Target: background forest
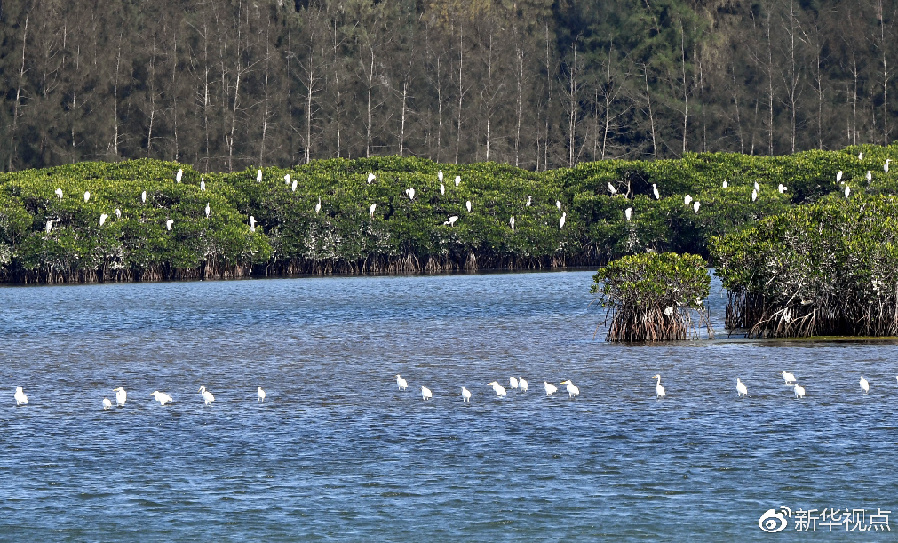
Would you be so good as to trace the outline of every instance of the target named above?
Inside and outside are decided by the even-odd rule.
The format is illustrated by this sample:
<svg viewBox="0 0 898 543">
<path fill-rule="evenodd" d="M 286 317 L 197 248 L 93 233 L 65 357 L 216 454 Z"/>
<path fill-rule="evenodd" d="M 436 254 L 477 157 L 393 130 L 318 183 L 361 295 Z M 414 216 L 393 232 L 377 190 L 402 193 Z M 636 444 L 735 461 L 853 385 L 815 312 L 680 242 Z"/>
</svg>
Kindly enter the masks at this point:
<svg viewBox="0 0 898 543">
<path fill-rule="evenodd" d="M 893 139 L 896 87 L 892 75 L 898 52 L 895 30 L 896 3 L 891 0 L 759 0 L 416 0 L 302 0 L 116 1 L 10 0 L 0 3 L 0 75 L 4 92 L 0 106 L 0 166 L 8 171 L 84 161 L 147 157 L 193 164 L 198 171 L 238 171 L 253 165 L 294 165 L 324 158 L 384 155 L 416 156 L 442 163 L 500 162 L 539 171 L 609 158 L 643 159 L 680 157 L 686 152 L 721 151 L 771 155 L 810 149 L 833 149 L 861 143 L 889 144 Z"/>
</svg>

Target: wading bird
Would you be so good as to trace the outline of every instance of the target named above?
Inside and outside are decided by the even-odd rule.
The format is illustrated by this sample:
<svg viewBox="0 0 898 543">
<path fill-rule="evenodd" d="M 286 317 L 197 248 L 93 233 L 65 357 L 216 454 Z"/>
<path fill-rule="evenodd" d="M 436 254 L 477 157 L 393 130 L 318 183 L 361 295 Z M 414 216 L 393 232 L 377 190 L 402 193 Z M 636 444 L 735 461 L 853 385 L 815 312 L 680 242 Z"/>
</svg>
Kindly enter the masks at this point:
<svg viewBox="0 0 898 543">
<path fill-rule="evenodd" d="M 141 197 L 142 203 L 146 203 L 147 193 L 148 192 L 144 191 L 141 193 Z"/>
<path fill-rule="evenodd" d="M 862 160 L 863 158 L 863 152 L 859 152 L 858 157 L 859 160 Z"/>
<path fill-rule="evenodd" d="M 566 385 L 566 388 L 570 398 L 574 398 L 572 397 L 577 396 L 580 394 L 579 388 L 573 384 L 569 379 L 560 383 Z"/>
<path fill-rule="evenodd" d="M 724 180 L 722 184 L 722 188 L 725 189 L 729 188 L 728 187 L 728 181 L 726 180 Z"/>
<path fill-rule="evenodd" d="M 176 175 L 176 182 L 180 183 L 182 178 L 183 173 L 183 169 L 179 169 Z"/>
<path fill-rule="evenodd" d="M 89 191 L 85 191 L 83 198 L 85 203 L 87 203 L 89 200 L 91 196 L 91 194 Z"/>
<path fill-rule="evenodd" d="M 632 216 L 632 211 L 633 211 L 631 207 L 628 207 L 624 212 L 626 220 L 629 221 L 631 220 Z"/>
<path fill-rule="evenodd" d="M 656 398 L 661 399 L 659 398 L 665 397 L 665 389 L 660 382 L 661 378 L 660 374 L 657 374 L 651 378 L 657 379 L 655 390 L 656 390 Z"/>
<path fill-rule="evenodd" d="M 700 206 L 701 205 L 699 201 L 695 201 L 693 204 L 693 208 L 695 213 L 698 213 Z"/>
<path fill-rule="evenodd" d="M 291 179 L 291 177 L 289 173 L 284 176 L 285 184 L 286 185 L 290 185 Z"/>
<path fill-rule="evenodd" d="M 778 189 L 779 193 L 783 194 L 787 189 L 781 182 L 778 186 Z"/>
<path fill-rule="evenodd" d="M 398 386 L 400 390 L 406 390 L 408 385 L 406 380 L 403 378 L 398 374 L 396 376 L 396 381 Z"/>
<path fill-rule="evenodd" d="M 566 212 L 563 212 L 561 217 L 559 221 L 559 228 L 562 230 L 566 222 Z"/>
<path fill-rule="evenodd" d="M 262 402 L 263 404 L 266 397 L 266 393 L 261 387 L 257 387 L 257 395 L 258 397 L 257 402 Z"/>
<path fill-rule="evenodd" d="M 109 399 L 104 397 L 102 403 L 104 411 L 109 409 L 112 407 L 112 403 Z"/>
<path fill-rule="evenodd" d="M 515 220 L 514 216 L 511 216 L 509 222 L 511 229 L 514 230 Z"/>
<path fill-rule="evenodd" d="M 202 191 L 205 191 L 205 183 L 202 179 L 201 182 L 200 187 Z"/>
<path fill-rule="evenodd" d="M 249 218 L 249 222 L 250 230 L 251 232 L 255 232 L 255 227 L 256 221 L 254 217 L 255 216 L 250 215 Z"/>
<path fill-rule="evenodd" d="M 105 213 L 101 213 L 100 217 L 99 218 L 99 226 L 103 226 L 107 219 L 108 219 L 108 215 Z"/>
<path fill-rule="evenodd" d="M 298 185 L 298 181 L 295 179 L 294 179 L 291 184 L 291 191 L 294 192 L 296 191 Z"/>
<path fill-rule="evenodd" d="M 527 392 L 529 388 L 529 385 L 527 381 L 522 377 L 520 378 L 519 379 L 519 386 L 521 391 L 523 392 Z"/>
<path fill-rule="evenodd" d="M 369 214 L 371 218 L 373 218 L 377 205 L 376 203 L 372 203 L 369 208 Z"/>
<path fill-rule="evenodd" d="M 497 396 L 506 396 L 506 390 L 504 386 L 500 385 L 497 381 L 493 381 L 493 382 L 487 384 L 492 387 L 495 392 L 496 392 Z"/>
<path fill-rule="evenodd" d="M 444 225 L 447 225 L 454 226 L 455 222 L 457 221 L 459 217 L 457 216 L 450 216 L 447 221 L 444 222 Z"/>
<path fill-rule="evenodd" d="M 423 400 L 427 401 L 426 400 L 433 397 L 433 394 L 431 390 L 425 386 L 421 386 L 422 396 Z"/>
<path fill-rule="evenodd" d="M 256 178 L 257 182 L 261 182 L 263 176 L 262 171 L 260 168 L 257 172 L 257 176 Z"/>
<path fill-rule="evenodd" d="M 438 179 L 441 183 L 443 180 L 443 173 L 440 169 L 440 171 L 438 171 Z"/>
<path fill-rule="evenodd" d="M 369 184 L 375 181 L 376 179 L 376 175 L 370 172 L 369 171 L 367 179 L 367 183 Z"/>
<path fill-rule="evenodd" d="M 560 200 L 556 200 L 556 207 L 559 209 L 557 210 L 561 210 L 561 204 Z"/>
<path fill-rule="evenodd" d="M 889 169 L 889 164 L 891 160 L 890 157 L 888 160 L 887 158 L 883 168 L 884 170 L 884 172 L 888 173 Z"/>
<path fill-rule="evenodd" d="M 609 182 L 607 184 L 608 189 L 612 196 L 616 194 L 617 193 L 617 189 Z"/>
<path fill-rule="evenodd" d="M 760 187 L 757 181 L 755 181 L 753 185 L 754 190 L 759 191 L 760 189 Z"/>
<path fill-rule="evenodd" d="M 46 221 L 45 230 L 46 233 L 50 233 L 52 229 L 52 225 L 53 221 L 52 219 Z"/>
<path fill-rule="evenodd" d="M 314 208 L 316 214 L 320 212 L 322 205 L 320 195 L 318 198 L 318 201 Z"/>
<path fill-rule="evenodd" d="M 172 402 L 172 397 L 164 392 L 155 391 L 152 395 L 156 401 L 160 402 L 160 405 L 164 405 Z"/>
<path fill-rule="evenodd" d="M 756 201 L 758 196 L 758 192 L 757 189 L 753 189 L 752 193 L 751 194 L 751 198 L 752 202 L 754 202 Z"/>
<path fill-rule="evenodd" d="M 691 196 L 687 194 L 684 198 L 684 205 L 689 205 L 693 200 L 693 198 Z"/>
<path fill-rule="evenodd" d="M 172 229 L 173 221 L 172 219 L 168 219 L 166 222 L 166 227 L 169 232 Z"/>
<path fill-rule="evenodd" d="M 836 181 L 841 182 L 842 180 L 843 174 L 842 170 L 838 171 L 836 177 Z"/>
<path fill-rule="evenodd" d="M 557 387 L 554 385 L 544 381 L 544 388 L 547 396 L 551 396 L 553 394 L 557 392 Z"/>
<path fill-rule="evenodd" d="M 472 202 L 469 200 L 467 200 L 465 204 L 468 214 L 472 212 Z"/>
<path fill-rule="evenodd" d="M 198 392 L 202 395 L 205 405 L 211 405 L 215 399 L 211 392 L 207 391 L 205 386 L 201 386 Z"/>
<path fill-rule="evenodd" d="M 515 389 L 517 389 L 519 385 L 519 382 L 517 378 L 513 376 L 509 378 L 510 388 Z"/>
<path fill-rule="evenodd" d="M 459 175 L 458 174 L 455 178 L 455 183 L 456 187 L 458 187 L 461 181 L 461 179 Z"/>
<path fill-rule="evenodd" d="M 210 205 L 208 202 L 204 210 L 205 211 L 205 215 L 207 219 L 210 217 L 211 210 Z"/>
<path fill-rule="evenodd" d="M 870 182 L 872 179 L 872 172 L 870 171 L 868 171 L 865 177 L 868 182 Z"/>
<path fill-rule="evenodd" d="M 803 387 L 796 383 L 793 388 L 794 394 L 797 399 L 799 399 L 805 397 L 806 392 L 804 387 Z"/>
<path fill-rule="evenodd" d="M 62 188 L 56 188 L 55 191 L 56 196 L 60 199 L 63 197 L 63 193 L 61 189 Z"/>
<path fill-rule="evenodd" d="M 121 217 L 121 210 L 118 208 L 117 207 L 114 211 L 115 214 L 117 219 L 120 219 Z"/>
<path fill-rule="evenodd" d="M 463 386 L 462 388 L 462 392 L 463 402 L 470 403 L 470 401 L 472 394 L 467 388 Z"/>
<path fill-rule="evenodd" d="M 115 392 L 116 404 L 118 407 L 122 407 L 126 404 L 127 394 L 123 387 L 118 387 L 112 390 Z"/>
<path fill-rule="evenodd" d="M 845 197 L 848 198 L 850 194 L 850 187 L 847 185 L 846 184 L 844 194 L 845 192 Z"/>
<path fill-rule="evenodd" d="M 531 196 L 528 195 L 527 199 L 526 206 L 530 206 L 531 204 Z"/>
<path fill-rule="evenodd" d="M 441 195 L 445 195 L 445 188 L 443 184 L 441 182 L 440 185 L 440 193 Z"/>
<path fill-rule="evenodd" d="M 656 184 L 653 183 L 652 188 L 653 186 L 653 193 L 656 199 L 656 200 L 660 200 L 660 194 L 656 185 Z"/>
<path fill-rule="evenodd" d="M 786 385 L 790 385 L 796 382 L 797 380 L 794 375 L 794 374 L 790 372 L 783 371 L 779 373 L 782 377 L 783 378 Z"/>
<path fill-rule="evenodd" d="M 747 388 L 744 383 L 743 384 L 739 378 L 736 379 L 737 385 L 736 383 L 737 395 L 738 397 L 747 396 Z"/>
<path fill-rule="evenodd" d="M 28 396 L 23 392 L 23 388 L 21 386 L 17 386 L 15 392 L 14 397 L 17 406 L 20 405 L 28 404 Z"/>
<path fill-rule="evenodd" d="M 859 382 L 860 386 L 864 393 L 865 394 L 869 393 L 870 387 L 869 382 L 863 377 L 862 376 Z"/>
<path fill-rule="evenodd" d="M 414 200 L 415 194 L 416 192 L 414 188 L 411 187 L 406 190 L 406 194 L 407 194 L 410 200 Z"/>
</svg>

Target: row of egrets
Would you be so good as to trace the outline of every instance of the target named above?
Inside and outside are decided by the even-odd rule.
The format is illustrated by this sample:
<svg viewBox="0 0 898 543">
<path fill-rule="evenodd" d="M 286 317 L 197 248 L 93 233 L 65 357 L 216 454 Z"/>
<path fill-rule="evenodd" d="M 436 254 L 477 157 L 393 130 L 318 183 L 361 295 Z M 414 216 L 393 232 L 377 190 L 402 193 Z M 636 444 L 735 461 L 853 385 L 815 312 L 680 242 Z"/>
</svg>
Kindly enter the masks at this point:
<svg viewBox="0 0 898 543">
<path fill-rule="evenodd" d="M 128 397 L 126 390 L 122 387 L 118 387 L 112 390 L 115 394 L 115 405 L 121 407 L 125 405 Z M 157 390 L 150 395 L 163 406 L 167 404 L 172 403 L 173 399 L 171 395 Z M 17 386 L 14 395 L 17 406 L 28 404 L 28 397 L 21 386 Z M 211 405 L 215 400 L 214 395 L 202 385 L 198 391 L 205 405 Z M 261 387 L 257 387 L 257 394 L 258 402 L 264 402 L 266 397 L 266 393 Z M 104 410 L 112 408 L 114 404 L 105 396 L 102 401 L 102 405 Z"/>
</svg>

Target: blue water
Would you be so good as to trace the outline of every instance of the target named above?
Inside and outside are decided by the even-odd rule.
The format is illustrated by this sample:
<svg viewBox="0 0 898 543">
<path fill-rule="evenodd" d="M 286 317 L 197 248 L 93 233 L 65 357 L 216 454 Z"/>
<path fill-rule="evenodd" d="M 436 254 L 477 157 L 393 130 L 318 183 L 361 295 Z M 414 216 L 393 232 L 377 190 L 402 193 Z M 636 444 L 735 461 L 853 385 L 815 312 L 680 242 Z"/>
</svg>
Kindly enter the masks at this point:
<svg viewBox="0 0 898 543">
<path fill-rule="evenodd" d="M 785 342 L 718 339 L 644 346 L 606 344 L 589 292 L 591 272 L 406 277 L 363 277 L 180 283 L 0 288 L 0 540 L 362 540 L 559 540 L 563 539 L 668 540 L 770 539 L 758 526 L 758 518 L 770 508 L 893 510 L 898 518 L 896 455 L 898 448 L 898 346 L 893 342 Z M 531 390 L 497 399 L 487 382 L 525 376 Z M 808 391 L 805 400 L 795 400 L 776 372 L 792 370 Z M 100 401 L 120 385 L 130 393 L 126 407 L 103 412 Z M 847 534 L 837 528 L 826 540 L 887 540 L 892 533 Z M 715 328 L 721 333 L 724 302 L 716 285 L 709 303 Z M 656 401 L 652 374 L 661 373 L 668 397 Z M 154 389 L 171 393 L 175 403 L 162 407 L 150 397 Z M 217 396 L 214 405 L 205 407 L 197 389 L 203 384 Z M 568 378 L 582 393 L 572 401 L 558 383 Z M 23 386 L 31 403 L 15 407 L 14 386 Z M 736 399 L 735 377 L 748 384 L 750 398 Z M 872 383 L 870 395 L 862 395 L 858 382 L 862 374 Z M 559 385 L 558 395 L 545 397 L 543 380 Z M 394 380 L 398 372 L 410 382 L 408 391 L 400 392 Z M 470 405 L 462 404 L 460 386 L 475 394 Z M 433 401 L 422 402 L 420 385 L 433 389 Z M 264 405 L 256 402 L 257 385 L 269 393 Z M 792 521 L 782 538 L 801 538 Z"/>
</svg>

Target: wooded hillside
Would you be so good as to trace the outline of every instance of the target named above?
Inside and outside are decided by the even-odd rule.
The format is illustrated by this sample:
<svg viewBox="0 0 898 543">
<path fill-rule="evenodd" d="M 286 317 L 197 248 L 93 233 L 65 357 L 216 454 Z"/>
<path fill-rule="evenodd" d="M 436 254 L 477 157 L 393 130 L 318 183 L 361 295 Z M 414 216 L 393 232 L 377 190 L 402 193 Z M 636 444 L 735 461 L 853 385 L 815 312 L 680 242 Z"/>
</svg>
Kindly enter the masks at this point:
<svg viewBox="0 0 898 543">
<path fill-rule="evenodd" d="M 109 161 L 145 157 L 191 164 L 200 172 L 238 171 L 251 166 L 287 166 L 333 157 L 352 158 L 380 155 L 416 156 L 442 163 L 500 162 L 539 171 L 609 158 L 674 158 L 687 152 L 720 151 L 773 155 L 811 149 L 835 149 L 861 143 L 888 144 L 895 134 L 896 1 L 782 0 L 591 0 L 395 0 L 307 0 L 113 1 L 10 0 L 0 3 L 0 80 L 5 91 L 0 108 L 0 168 L 14 170 L 93 160 Z"/>
</svg>

